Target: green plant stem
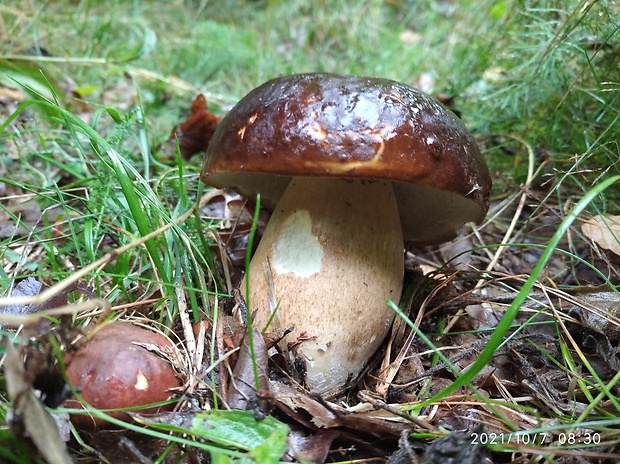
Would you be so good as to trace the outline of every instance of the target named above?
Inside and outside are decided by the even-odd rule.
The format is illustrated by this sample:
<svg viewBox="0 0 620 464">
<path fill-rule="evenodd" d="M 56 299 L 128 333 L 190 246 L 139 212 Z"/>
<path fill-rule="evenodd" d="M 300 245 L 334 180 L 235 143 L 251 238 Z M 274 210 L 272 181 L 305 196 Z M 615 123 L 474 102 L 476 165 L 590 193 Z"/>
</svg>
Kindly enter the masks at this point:
<svg viewBox="0 0 620 464">
<path fill-rule="evenodd" d="M 257 194 L 255 209 L 252 224 L 248 238 L 247 248 L 246 252 L 245 261 L 246 276 L 245 281 L 245 294 L 247 314 L 247 335 L 249 343 L 250 351 L 253 362 L 254 378 L 257 391 L 261 389 L 260 381 L 256 359 L 254 343 L 252 318 L 251 311 L 250 288 L 249 278 L 250 266 L 253 244 L 259 217 L 260 211 L 260 194 Z"/>
</svg>

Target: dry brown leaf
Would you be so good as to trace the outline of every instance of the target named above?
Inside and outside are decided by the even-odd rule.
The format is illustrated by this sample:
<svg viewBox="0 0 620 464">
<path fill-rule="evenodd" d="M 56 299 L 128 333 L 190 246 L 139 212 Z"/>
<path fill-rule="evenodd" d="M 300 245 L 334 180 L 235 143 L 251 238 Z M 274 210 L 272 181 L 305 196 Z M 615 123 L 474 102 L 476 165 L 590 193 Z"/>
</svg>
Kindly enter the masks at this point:
<svg viewBox="0 0 620 464">
<path fill-rule="evenodd" d="M 57 423 L 43 405 L 34 391 L 29 377 L 22 361 L 20 352 L 7 337 L 5 341 L 6 358 L 4 365 L 4 373 L 6 381 L 8 395 L 11 400 L 14 414 L 12 424 L 14 430 L 19 431 L 30 438 L 44 459 L 50 464 L 69 464 L 73 462 L 68 454 Z"/>
<path fill-rule="evenodd" d="M 582 227 L 582 231 L 588 238 L 596 243 L 601 247 L 607 249 L 620 256 L 620 216 L 608 215 L 597 215 L 588 220 L 583 222 Z"/>
<path fill-rule="evenodd" d="M 227 393 L 227 401 L 229 406 L 233 409 L 243 409 L 241 410 L 254 409 L 257 414 L 269 414 L 271 407 L 268 401 L 259 398 L 265 395 L 269 388 L 268 375 L 268 357 L 267 348 L 261 333 L 255 329 L 252 332 L 252 339 L 254 346 L 254 357 L 253 357 L 249 338 L 247 334 L 244 338 L 241 345 L 239 354 L 233 374 L 234 382 L 231 383 Z M 261 391 L 257 391 L 255 387 L 255 367 L 257 372 Z M 260 411 L 255 407 L 259 407 Z"/>
<path fill-rule="evenodd" d="M 77 290 L 89 298 L 95 298 L 95 296 L 89 288 L 81 282 L 77 282 L 72 284 L 49 299 L 40 303 L 34 304 L 16 304 L 0 305 L 0 329 L 4 324 L 11 325 L 19 325 L 26 322 L 20 321 L 16 322 L 10 316 L 23 316 L 34 313 L 48 311 L 56 308 L 60 308 L 70 304 L 68 299 L 70 293 Z M 13 298 L 30 297 L 35 297 L 51 287 L 33 277 L 27 277 L 16 284 L 9 296 Z"/>
<path fill-rule="evenodd" d="M 188 159 L 194 154 L 207 149 L 209 142 L 215 131 L 219 122 L 219 118 L 211 113 L 207 107 L 207 102 L 204 95 L 200 94 L 195 98 L 191 108 L 191 116 L 178 127 L 174 128 L 170 136 L 171 142 L 177 137 L 181 154 L 184 159 Z"/>
<path fill-rule="evenodd" d="M 315 463 L 324 463 L 328 456 L 333 440 L 338 437 L 338 432 L 334 430 L 319 429 L 315 433 L 307 434 L 301 431 L 293 430 L 289 433 L 289 441 L 291 449 L 289 450 L 290 456 L 286 456 L 292 460 L 296 456 L 300 456 L 309 461 Z"/>
<path fill-rule="evenodd" d="M 348 410 L 337 404 L 326 401 L 317 396 L 305 392 L 292 384 L 286 384 L 278 381 L 270 380 L 270 388 L 274 399 L 275 407 L 281 411 L 291 419 L 311 429 L 328 429 L 337 428 L 342 431 L 349 430 L 370 435 L 384 440 L 398 438 L 403 431 L 409 429 L 411 426 L 388 412 L 389 419 L 375 415 L 375 411 L 358 412 Z"/>
</svg>

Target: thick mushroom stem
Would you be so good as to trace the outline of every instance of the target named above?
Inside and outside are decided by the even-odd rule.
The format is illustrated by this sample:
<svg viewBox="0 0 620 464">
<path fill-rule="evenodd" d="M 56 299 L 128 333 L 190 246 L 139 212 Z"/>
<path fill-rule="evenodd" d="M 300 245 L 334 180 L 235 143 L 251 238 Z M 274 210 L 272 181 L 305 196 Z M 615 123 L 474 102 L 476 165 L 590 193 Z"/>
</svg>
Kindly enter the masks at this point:
<svg viewBox="0 0 620 464">
<path fill-rule="evenodd" d="M 250 308 L 256 312 L 254 326 L 262 329 L 276 310 L 271 326 L 284 328 L 294 326 L 294 330 L 280 344 L 296 366 L 305 365 L 306 381 L 310 389 L 324 395 L 339 391 L 358 375 L 385 337 L 393 321 L 394 313 L 385 302 L 389 299 L 398 302 L 401 295 L 404 267 L 402 230 L 392 185 L 388 182 L 316 178 L 294 178 L 276 207 L 250 265 Z"/>
</svg>

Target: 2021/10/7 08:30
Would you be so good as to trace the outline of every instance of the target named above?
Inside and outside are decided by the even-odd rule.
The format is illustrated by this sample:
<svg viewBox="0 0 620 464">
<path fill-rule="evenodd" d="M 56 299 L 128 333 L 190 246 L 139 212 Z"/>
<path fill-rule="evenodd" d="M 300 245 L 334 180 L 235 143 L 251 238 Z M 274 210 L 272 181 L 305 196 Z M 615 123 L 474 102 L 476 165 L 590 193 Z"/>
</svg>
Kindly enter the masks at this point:
<svg viewBox="0 0 620 464">
<path fill-rule="evenodd" d="M 549 442 L 552 436 L 549 432 L 529 433 L 514 433 L 506 434 L 502 433 L 486 432 L 478 433 L 474 431 L 471 435 L 471 444 L 488 445 L 533 444 L 543 444 L 549 437 Z M 581 434 L 571 433 L 559 433 L 557 437 L 558 443 L 561 445 L 586 444 L 584 445 L 600 444 L 601 440 L 600 433 L 585 433 Z"/>
</svg>

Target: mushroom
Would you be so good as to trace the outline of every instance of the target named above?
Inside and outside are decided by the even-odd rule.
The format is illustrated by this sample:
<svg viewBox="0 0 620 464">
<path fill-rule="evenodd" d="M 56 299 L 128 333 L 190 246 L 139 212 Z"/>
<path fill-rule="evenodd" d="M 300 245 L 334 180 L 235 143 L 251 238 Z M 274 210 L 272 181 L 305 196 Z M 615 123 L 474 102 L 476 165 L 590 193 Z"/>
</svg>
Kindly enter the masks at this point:
<svg viewBox="0 0 620 464">
<path fill-rule="evenodd" d="M 262 328 L 270 319 L 272 326 L 296 328 L 280 345 L 303 374 L 309 388 L 327 397 L 344 389 L 360 372 L 386 336 L 395 315 L 385 300 L 400 301 L 403 280 L 405 243 L 419 245 L 440 243 L 455 238 L 462 224 L 484 220 L 492 180 L 474 139 L 457 117 L 426 94 L 392 80 L 319 73 L 286 76 L 269 81 L 249 93 L 223 118 L 210 143 L 200 178 L 209 186 L 234 189 L 251 199 L 260 194 L 261 205 L 274 211 L 249 266 L 249 308 L 256 312 L 254 324 Z"/>
<path fill-rule="evenodd" d="M 152 350 L 173 351 L 175 346 L 164 336 L 128 323 L 114 322 L 104 327 L 96 333 L 92 339 L 67 360 L 66 375 L 70 382 L 88 404 L 98 409 L 119 409 L 136 407 L 164 401 L 175 395 L 171 390 L 180 387 L 180 381 L 170 363 Z M 70 417 L 75 425 L 87 429 L 95 429 L 109 424 L 100 419 L 81 414 L 74 414 Z M 144 408 L 132 411 L 143 413 L 150 413 L 169 408 L 170 406 Z M 130 420 L 124 411 L 107 412 L 112 417 L 122 420 Z M 65 402 L 66 407 L 81 407 L 81 403 L 74 399 L 70 399 Z"/>
</svg>

